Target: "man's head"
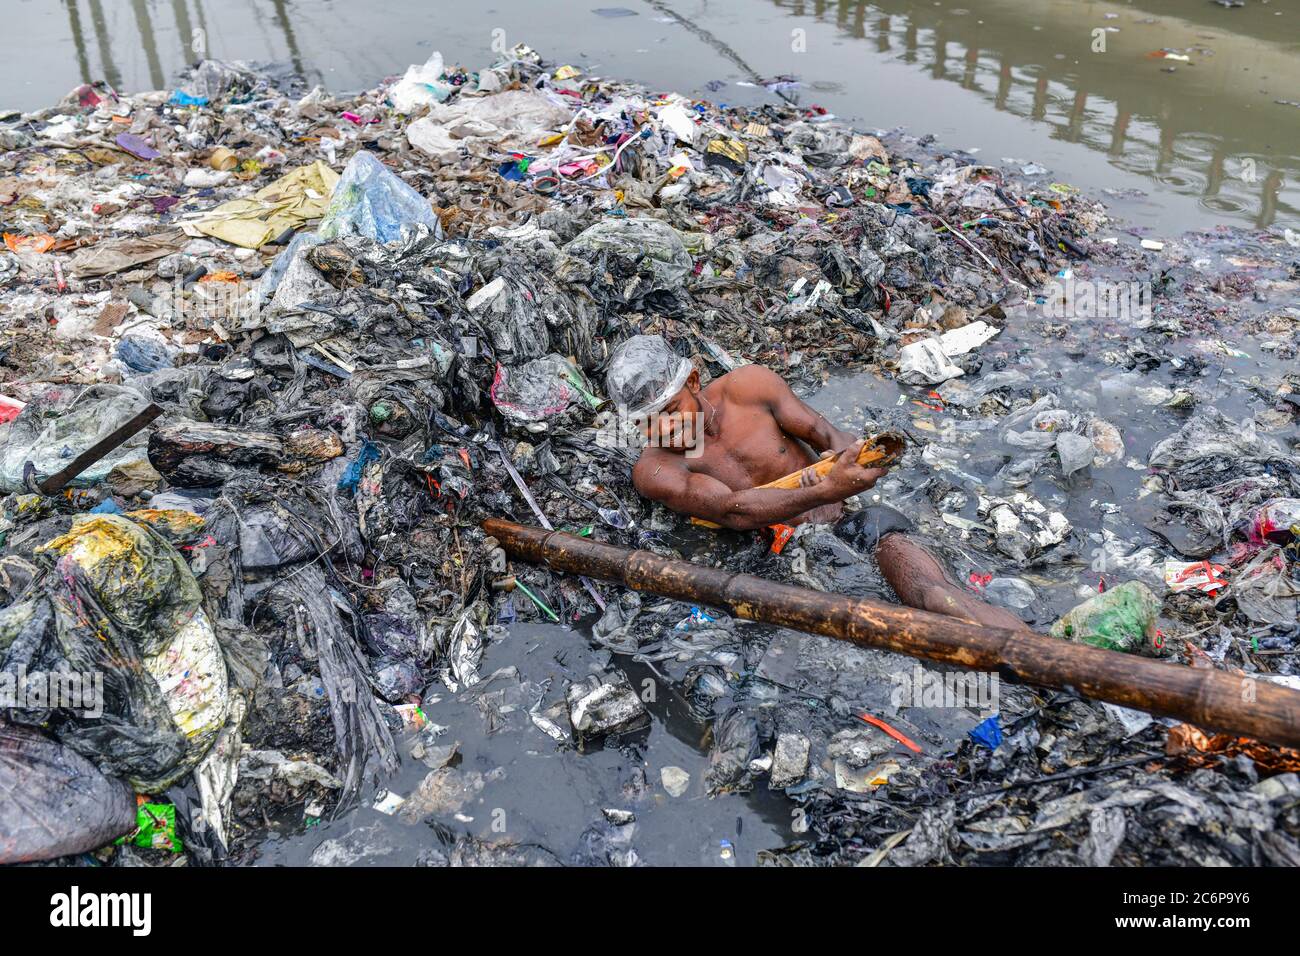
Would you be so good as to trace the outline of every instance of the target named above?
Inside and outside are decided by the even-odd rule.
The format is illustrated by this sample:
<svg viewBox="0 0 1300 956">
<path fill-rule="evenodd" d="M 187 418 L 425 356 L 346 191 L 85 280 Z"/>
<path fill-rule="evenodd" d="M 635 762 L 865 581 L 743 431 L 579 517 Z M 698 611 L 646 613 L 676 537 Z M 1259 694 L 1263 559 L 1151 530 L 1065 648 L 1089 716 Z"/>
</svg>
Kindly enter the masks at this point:
<svg viewBox="0 0 1300 956">
<path fill-rule="evenodd" d="M 648 442 L 658 447 L 683 452 L 696 448 L 702 435 L 699 374 L 690 361 L 676 354 L 662 337 L 657 335 L 636 335 L 622 344 L 611 359 L 606 378 L 607 390 L 625 418 L 630 420 Z"/>
</svg>

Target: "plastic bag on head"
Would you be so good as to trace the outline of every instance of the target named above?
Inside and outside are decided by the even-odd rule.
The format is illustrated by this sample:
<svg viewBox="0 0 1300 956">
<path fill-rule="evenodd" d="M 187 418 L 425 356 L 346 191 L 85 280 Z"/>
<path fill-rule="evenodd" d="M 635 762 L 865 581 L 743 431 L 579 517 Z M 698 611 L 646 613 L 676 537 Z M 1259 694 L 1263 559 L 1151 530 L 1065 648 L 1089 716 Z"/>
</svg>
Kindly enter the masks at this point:
<svg viewBox="0 0 1300 956">
<path fill-rule="evenodd" d="M 685 384 L 693 368 L 691 361 L 676 354 L 660 335 L 637 335 L 629 339 L 618 348 L 611 360 L 607 375 L 607 390 L 611 398 L 631 415 L 648 415 L 659 411 Z"/>
</svg>

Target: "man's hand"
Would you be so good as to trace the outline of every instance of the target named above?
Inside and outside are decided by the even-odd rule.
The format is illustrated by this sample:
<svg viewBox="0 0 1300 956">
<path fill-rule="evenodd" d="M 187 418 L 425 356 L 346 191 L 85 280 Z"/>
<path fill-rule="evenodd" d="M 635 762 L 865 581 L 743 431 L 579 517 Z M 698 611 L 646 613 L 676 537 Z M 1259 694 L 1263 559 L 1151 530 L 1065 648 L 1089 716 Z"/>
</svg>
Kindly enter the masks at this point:
<svg viewBox="0 0 1300 956">
<path fill-rule="evenodd" d="M 805 480 L 812 483 L 791 489 L 761 487 L 734 491 L 717 479 L 705 474 L 689 472 L 681 455 L 671 455 L 658 449 L 646 449 L 633 470 L 634 485 L 641 494 L 663 503 L 673 511 L 705 519 L 735 530 L 751 530 L 782 522 L 788 522 L 817 508 L 838 502 L 872 486 L 885 470 L 864 468 L 855 463 L 863 442 L 857 442 L 849 447 L 824 478 L 817 478 L 811 468 L 806 469 Z"/>
<path fill-rule="evenodd" d="M 866 440 L 861 439 L 852 443 L 841 453 L 830 471 L 823 480 L 833 490 L 841 500 L 852 496 L 872 487 L 886 472 L 884 468 L 868 468 L 858 464 L 857 460 Z"/>
</svg>

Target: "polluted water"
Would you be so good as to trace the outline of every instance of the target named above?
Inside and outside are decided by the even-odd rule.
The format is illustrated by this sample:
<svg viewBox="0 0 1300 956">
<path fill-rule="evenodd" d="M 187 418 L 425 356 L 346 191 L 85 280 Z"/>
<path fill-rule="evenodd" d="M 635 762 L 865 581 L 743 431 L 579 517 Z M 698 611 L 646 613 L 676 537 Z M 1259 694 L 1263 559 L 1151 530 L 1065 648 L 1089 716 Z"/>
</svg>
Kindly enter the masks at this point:
<svg viewBox="0 0 1300 956">
<path fill-rule="evenodd" d="M 335 94 L 293 72 L 205 58 L 171 87 L 130 94 L 102 80 L 0 122 L 5 180 L 0 500 L 0 788 L 24 797 L 0 807 L 0 861 L 111 865 L 567 865 L 1284 864 L 1300 862 L 1300 753 L 1252 738 L 771 625 L 513 559 L 481 522 L 500 517 L 819 591 L 898 602 L 872 557 L 879 507 L 941 557 L 953 582 L 1052 638 L 1296 690 L 1300 538 L 1297 342 L 1300 251 L 1281 227 L 1215 228 L 1156 237 L 1112 218 L 1101 199 L 1034 164 L 985 161 L 922 132 L 861 127 L 792 96 L 791 80 L 762 76 L 754 106 L 663 91 L 557 60 L 523 44 L 469 66 L 435 52 L 360 94 Z M 901 435 L 902 457 L 848 508 L 853 534 L 807 522 L 783 538 L 700 527 L 637 494 L 630 475 L 640 449 L 622 432 L 606 376 L 614 350 L 636 335 L 658 335 L 706 384 L 749 364 L 769 367 L 830 422 L 851 433 Z"/>
</svg>

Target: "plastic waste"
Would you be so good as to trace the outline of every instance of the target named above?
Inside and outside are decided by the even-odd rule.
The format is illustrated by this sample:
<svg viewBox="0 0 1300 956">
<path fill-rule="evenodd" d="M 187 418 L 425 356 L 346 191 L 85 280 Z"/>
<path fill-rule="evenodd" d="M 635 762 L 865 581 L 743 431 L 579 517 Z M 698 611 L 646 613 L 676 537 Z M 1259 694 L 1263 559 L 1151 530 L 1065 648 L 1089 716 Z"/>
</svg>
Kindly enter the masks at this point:
<svg viewBox="0 0 1300 956">
<path fill-rule="evenodd" d="M 370 463 L 379 460 L 380 456 L 379 449 L 371 442 L 365 441 L 356 456 L 349 464 L 337 484 L 338 490 L 350 493 L 355 493 L 361 480 L 366 466 Z"/>
<path fill-rule="evenodd" d="M 1117 651 L 1135 652 L 1153 644 L 1160 601 L 1142 582 L 1130 581 L 1112 587 L 1077 606 L 1059 619 L 1050 630 L 1052 636 Z"/>
<path fill-rule="evenodd" d="M 927 338 L 907 345 L 900 350 L 898 380 L 907 384 L 921 385 L 942 383 L 965 374 L 962 368 L 953 364 L 938 338 Z"/>
<path fill-rule="evenodd" d="M 34 478 L 38 482 L 64 468 L 69 461 L 109 435 L 147 407 L 149 399 L 134 388 L 101 384 L 78 390 L 61 387 L 51 388 L 33 401 L 8 425 L 0 425 L 0 432 L 7 432 L 0 453 L 0 487 L 9 492 L 26 490 L 25 469 L 29 461 L 34 468 Z M 147 433 L 140 432 L 89 466 L 69 483 L 75 487 L 85 487 L 104 480 L 115 469 L 147 461 Z"/>
<path fill-rule="evenodd" d="M 259 303 L 273 303 L 272 309 L 296 306 L 310 298 L 313 292 L 326 289 L 326 284 L 316 271 L 305 266 L 303 259 L 307 250 L 326 240 L 314 232 L 298 232 L 284 250 L 278 254 L 259 279 L 257 286 L 257 299 Z M 292 271 L 297 273 L 296 279 L 290 278 L 291 287 L 286 289 L 284 295 L 280 295 L 280 288 Z"/>
<path fill-rule="evenodd" d="M 1281 498 L 1267 502 L 1251 517 L 1247 535 L 1252 543 L 1271 543 L 1285 546 L 1300 535 L 1300 499 L 1292 498 Z"/>
<path fill-rule="evenodd" d="M 400 113 L 413 113 L 424 107 L 445 101 L 455 89 L 443 79 L 444 67 L 443 58 L 440 52 L 435 51 L 424 64 L 410 65 L 402 78 L 389 90 L 389 96 L 394 108 Z"/>
<path fill-rule="evenodd" d="M 545 422 L 561 414 L 572 405 L 593 397 L 590 386 L 579 369 L 563 357 L 552 354 L 512 368 L 499 365 L 490 390 L 493 403 L 507 418 L 524 424 L 531 429 L 544 429 Z"/>
<path fill-rule="evenodd" d="M 705 788 L 711 794 L 748 790 L 752 786 L 751 763 L 760 752 L 758 729 L 753 716 L 743 708 L 733 707 L 718 716 L 712 724 L 713 744 L 709 754 L 709 765 L 705 775 Z"/>
<path fill-rule="evenodd" d="M 1063 432 L 1057 436 L 1055 447 L 1061 466 L 1063 474 L 1067 477 L 1091 465 L 1095 456 L 1095 450 L 1092 440 L 1082 435 L 1071 432 Z"/>
<path fill-rule="evenodd" d="M 638 335 L 630 338 L 619 347 L 611 358 L 606 375 L 606 386 L 611 398 L 631 416 L 650 415 L 660 410 L 685 384 L 693 368 L 691 361 L 676 354 L 662 337 L 657 335 Z"/>
<path fill-rule="evenodd" d="M 337 775 L 342 782 L 341 799 L 345 805 L 356 799 L 364 783 L 373 785 L 398 767 L 393 734 L 370 687 L 365 656 L 341 618 L 338 603 L 343 599 L 330 589 L 318 564 L 306 563 L 273 585 L 265 597 L 274 613 L 287 613 L 294 622 L 296 640 L 313 649 L 320 674 L 321 692 L 328 702 L 339 765 Z"/>
<path fill-rule="evenodd" d="M 171 95 L 169 102 L 179 106 L 194 107 L 206 106 L 210 102 L 208 97 L 199 95 L 194 95 L 182 90 L 175 90 Z"/>
<path fill-rule="evenodd" d="M 119 839 L 118 843 L 130 843 L 138 847 L 167 851 L 177 854 L 183 852 L 183 845 L 176 828 L 176 807 L 169 803 L 155 803 L 141 800 L 138 804 L 135 830 L 129 835 Z"/>
<path fill-rule="evenodd" d="M 33 729 L 0 722 L 0 846 L 0 866 L 59 858 L 97 849 L 132 829 L 136 823 L 135 796 L 125 783 L 103 775 L 88 759 Z"/>
<path fill-rule="evenodd" d="M 1228 581 L 1225 575 L 1226 569 L 1223 565 L 1215 564 L 1208 561 L 1182 562 L 1172 559 L 1166 559 L 1164 563 L 1164 580 L 1170 591 L 1176 593 L 1194 589 L 1211 594 L 1222 591 L 1228 587 Z"/>
<path fill-rule="evenodd" d="M 971 739 L 976 743 L 986 747 L 990 750 L 995 750 L 1003 743 L 1003 733 L 1000 724 L 999 716 L 995 714 L 987 718 L 968 732 Z"/>
<path fill-rule="evenodd" d="M 178 230 L 168 230 L 151 236 L 107 239 L 80 250 L 70 258 L 67 268 L 68 273 L 77 278 L 92 278 L 114 274 L 176 253 L 182 244 L 184 236 Z"/>
<path fill-rule="evenodd" d="M 675 230 L 659 220 L 643 218 L 639 219 L 610 219 L 599 222 L 585 230 L 564 247 L 565 253 L 596 266 L 597 274 L 610 273 L 618 277 L 621 284 L 633 275 L 638 277 L 635 293 L 642 296 L 651 292 L 672 290 L 677 287 L 693 267 L 693 260 Z M 616 294 L 623 298 L 629 297 L 629 292 L 625 289 Z"/>
<path fill-rule="evenodd" d="M 1264 457 L 1284 454 L 1283 448 L 1276 440 L 1259 434 L 1253 419 L 1235 423 L 1216 408 L 1210 407 L 1198 410 L 1177 433 L 1154 444 L 1147 459 L 1151 467 L 1172 468 L 1202 459 L 1220 457 L 1241 458 Z"/>
<path fill-rule="evenodd" d="M 644 729 L 650 722 L 649 714 L 624 675 L 620 673 L 606 684 L 595 676 L 572 684 L 566 691 L 570 721 L 579 744 L 595 738 L 629 733 Z"/>
<path fill-rule="evenodd" d="M 1298 600 L 1300 600 L 1300 581 L 1292 576 L 1290 567 L 1282 549 L 1273 546 L 1263 549 L 1233 575 L 1230 593 L 1241 613 L 1254 623 L 1294 630 L 1297 625 Z"/>
<path fill-rule="evenodd" d="M 986 518 L 993 530 L 998 550 L 1009 557 L 1021 561 L 1062 542 L 1071 529 L 1070 523 L 1061 512 L 1048 510 L 1041 502 L 1024 492 L 1018 492 L 1007 498 L 981 496 L 978 500 L 978 513 Z"/>
<path fill-rule="evenodd" d="M 1030 607 L 1036 599 L 1036 594 L 1032 587 L 1022 579 L 1013 577 L 994 577 L 983 586 L 982 592 L 986 599 L 995 604 L 1020 610 Z"/>
<path fill-rule="evenodd" d="M 194 67 L 181 91 L 180 105 L 206 105 L 241 87 L 250 87 L 256 83 L 255 75 L 240 61 L 231 62 L 209 59 L 204 59 Z"/>
<path fill-rule="evenodd" d="M 500 91 L 484 97 L 464 98 L 441 105 L 433 105 L 426 116 L 410 124 L 406 130 L 407 139 L 413 147 L 441 162 L 457 162 L 463 151 L 502 151 L 516 146 L 522 149 L 535 148 L 538 139 L 551 130 L 563 129 L 572 119 L 571 113 L 544 94 L 531 89 Z"/>
<path fill-rule="evenodd" d="M 939 336 L 939 342 L 945 354 L 950 358 L 966 354 L 994 338 L 1001 330 L 982 321 L 977 321 L 945 332 Z"/>
<path fill-rule="evenodd" d="M 805 735 L 793 732 L 786 732 L 778 735 L 773 752 L 772 763 L 769 774 L 769 786 L 773 789 L 783 789 L 796 785 L 807 775 L 811 742 Z"/>
<path fill-rule="evenodd" d="M 388 169 L 371 153 L 359 150 L 348 163 L 334 190 L 333 198 L 319 226 L 318 233 L 322 238 L 333 238 L 346 235 L 361 235 L 382 243 L 403 239 L 408 229 L 424 225 L 437 237 L 443 236 L 441 226 L 428 201 Z"/>
<path fill-rule="evenodd" d="M 256 249 L 281 235 L 325 214 L 341 178 L 324 162 L 319 160 L 290 172 L 253 194 L 251 198 L 234 200 L 218 205 L 196 221 L 187 224 L 186 228 L 191 234 L 212 236 L 242 247 Z"/>
<path fill-rule="evenodd" d="M 489 333 L 492 345 L 500 357 L 514 361 L 525 360 L 542 357 L 551 346 L 551 339 L 544 313 L 538 306 L 538 297 L 535 291 L 513 277 L 499 275 L 466 299 L 466 306 L 475 317 L 480 318 Z"/>
<path fill-rule="evenodd" d="M 141 137 L 131 133 L 121 133 L 115 139 L 115 143 L 123 150 L 140 159 L 147 160 L 157 159 L 162 155 Z"/>
<path fill-rule="evenodd" d="M 162 790 L 199 763 L 225 721 L 229 704 L 226 664 L 214 631 L 201 605 L 201 593 L 187 563 L 160 534 L 123 516 L 101 515 L 75 518 L 71 530 L 36 549 L 51 563 L 50 588 L 63 599 L 52 605 L 43 598 L 5 611 L 10 629 L 26 616 L 6 660 L 6 669 L 15 663 L 14 647 L 19 647 L 28 661 L 57 653 L 75 673 L 104 673 L 104 716 L 68 716 L 54 730 L 59 739 L 113 774 L 123 776 L 142 793 Z M 97 617 L 90 621 L 77 608 L 96 608 Z"/>
<path fill-rule="evenodd" d="M 132 372 L 147 373 L 172 366 L 176 350 L 160 337 L 154 337 L 138 334 L 126 334 L 118 341 L 117 356 Z"/>
</svg>

